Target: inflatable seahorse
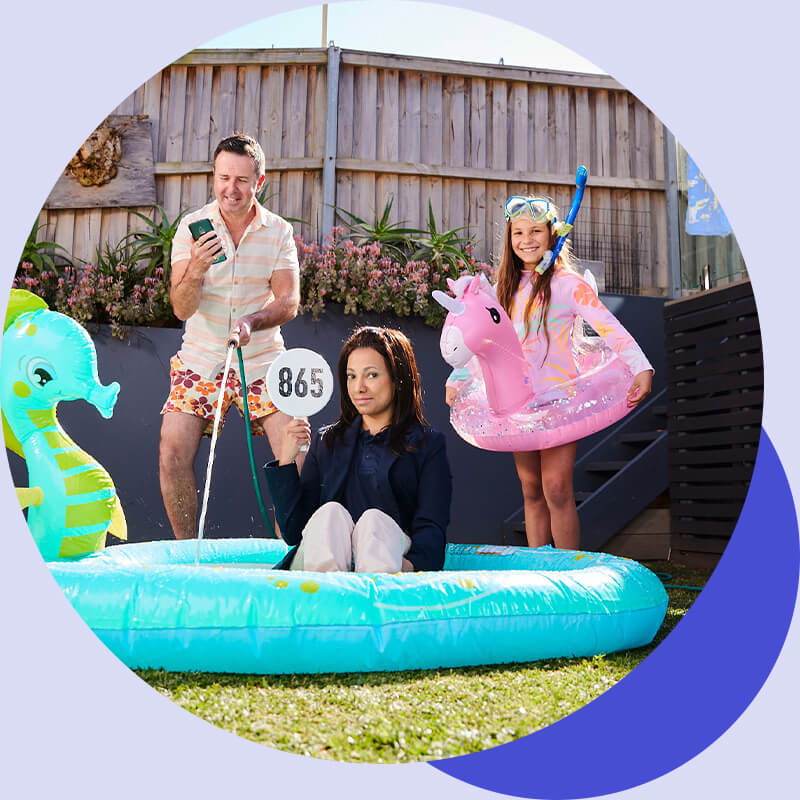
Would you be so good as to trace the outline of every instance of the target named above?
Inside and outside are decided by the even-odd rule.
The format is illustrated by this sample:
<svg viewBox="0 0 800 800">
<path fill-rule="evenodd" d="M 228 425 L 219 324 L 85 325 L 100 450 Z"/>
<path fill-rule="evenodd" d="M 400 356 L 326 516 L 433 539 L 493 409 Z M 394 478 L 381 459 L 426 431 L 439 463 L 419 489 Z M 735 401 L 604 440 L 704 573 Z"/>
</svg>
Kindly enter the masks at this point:
<svg viewBox="0 0 800 800">
<path fill-rule="evenodd" d="M 118 382 L 103 387 L 98 378 L 96 352 L 92 340 L 83 327 L 67 316 L 49 310 L 41 298 L 22 290 L 12 290 L 4 326 L 0 367 L 0 402 L 5 446 L 24 458 L 28 469 L 29 489 L 17 489 L 21 504 L 28 507 L 28 525 L 44 560 L 76 556 L 103 549 L 108 531 L 120 538 L 127 538 L 125 518 L 113 483 L 105 469 L 71 440 L 56 419 L 56 406 L 61 400 L 83 399 L 94 405 L 104 418 L 111 418 L 119 389 Z"/>
</svg>

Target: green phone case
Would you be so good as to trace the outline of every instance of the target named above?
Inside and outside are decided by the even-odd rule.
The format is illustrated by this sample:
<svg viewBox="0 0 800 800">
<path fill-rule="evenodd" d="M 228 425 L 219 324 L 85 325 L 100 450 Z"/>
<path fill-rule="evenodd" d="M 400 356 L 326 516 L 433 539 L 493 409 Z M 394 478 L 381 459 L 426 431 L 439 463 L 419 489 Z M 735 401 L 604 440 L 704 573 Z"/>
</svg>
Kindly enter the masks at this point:
<svg viewBox="0 0 800 800">
<path fill-rule="evenodd" d="M 214 230 L 212 223 L 209 219 L 205 218 L 188 224 L 188 227 L 192 236 L 195 241 L 207 232 Z M 221 254 L 211 263 L 216 264 L 227 259 L 223 249 L 221 249 Z"/>
</svg>

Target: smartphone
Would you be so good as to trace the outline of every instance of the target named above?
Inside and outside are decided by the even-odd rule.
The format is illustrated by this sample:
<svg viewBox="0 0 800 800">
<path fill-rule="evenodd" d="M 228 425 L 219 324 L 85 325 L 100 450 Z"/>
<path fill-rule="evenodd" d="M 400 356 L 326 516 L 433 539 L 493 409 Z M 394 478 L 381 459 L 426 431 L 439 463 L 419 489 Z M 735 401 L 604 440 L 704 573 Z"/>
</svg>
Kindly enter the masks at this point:
<svg viewBox="0 0 800 800">
<path fill-rule="evenodd" d="M 188 224 L 188 227 L 192 236 L 195 241 L 207 232 L 214 230 L 211 222 L 207 217 Z M 215 264 L 226 260 L 226 256 L 220 243 L 220 255 L 211 263 Z"/>
</svg>

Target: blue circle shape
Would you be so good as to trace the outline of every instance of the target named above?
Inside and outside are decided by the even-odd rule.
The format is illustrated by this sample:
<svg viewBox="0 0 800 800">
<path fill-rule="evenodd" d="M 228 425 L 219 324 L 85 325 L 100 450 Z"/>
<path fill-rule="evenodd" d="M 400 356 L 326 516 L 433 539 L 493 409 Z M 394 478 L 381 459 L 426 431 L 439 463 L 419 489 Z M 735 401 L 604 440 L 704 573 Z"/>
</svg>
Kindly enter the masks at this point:
<svg viewBox="0 0 800 800">
<path fill-rule="evenodd" d="M 621 791 L 652 780 L 686 763 L 722 735 L 745 710 L 767 678 L 779 654 L 788 631 L 796 598 L 800 560 L 797 520 L 788 481 L 772 443 L 763 429 L 751 485 L 731 540 L 707 584 L 683 620 L 640 666 L 602 696 L 557 723 L 513 742 L 477 753 L 431 763 L 434 767 L 464 782 L 500 793 L 543 800 L 591 797 Z"/>
</svg>

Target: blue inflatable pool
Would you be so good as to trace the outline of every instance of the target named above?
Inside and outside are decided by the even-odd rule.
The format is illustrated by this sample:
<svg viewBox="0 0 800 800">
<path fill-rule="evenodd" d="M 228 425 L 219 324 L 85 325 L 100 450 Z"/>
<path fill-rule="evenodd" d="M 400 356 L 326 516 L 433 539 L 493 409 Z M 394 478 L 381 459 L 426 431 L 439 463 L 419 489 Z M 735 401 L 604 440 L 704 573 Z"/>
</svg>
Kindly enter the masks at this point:
<svg viewBox="0 0 800 800">
<path fill-rule="evenodd" d="M 667 609 L 667 595 L 658 577 L 637 562 L 600 553 L 478 545 L 448 545 L 444 571 L 393 575 L 276 571 L 269 568 L 286 553 L 286 545 L 275 540 L 236 539 L 203 541 L 199 565 L 194 564 L 198 545 L 195 540 L 119 545 L 74 561 L 51 562 L 47 565 L 73 607 L 106 646 L 129 667 L 189 671 L 253 673 L 311 673 L 427 669 L 593 655 L 648 645 L 661 625 Z"/>
</svg>

